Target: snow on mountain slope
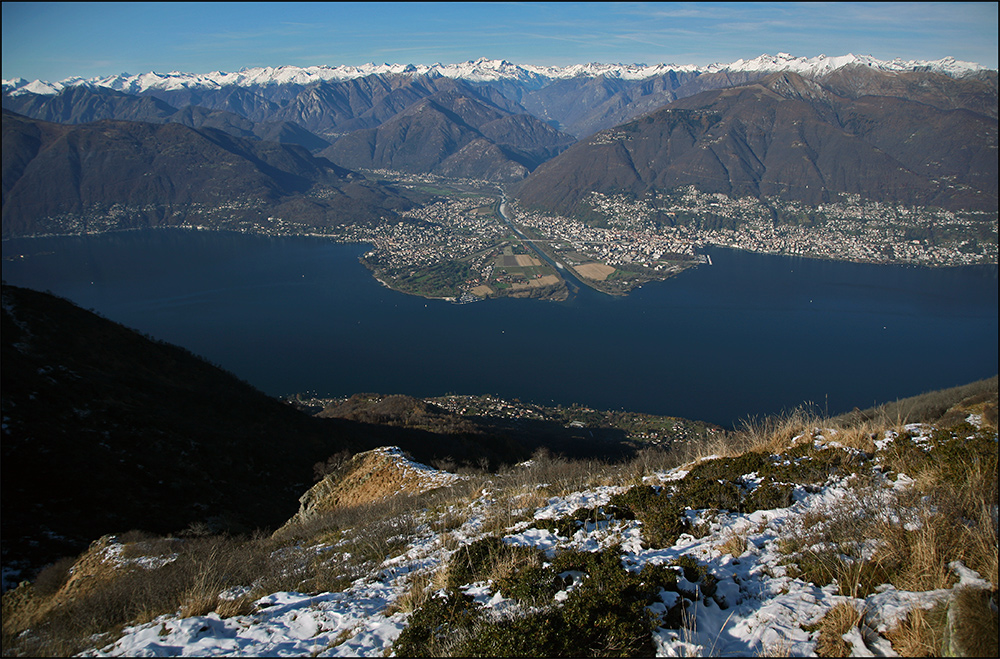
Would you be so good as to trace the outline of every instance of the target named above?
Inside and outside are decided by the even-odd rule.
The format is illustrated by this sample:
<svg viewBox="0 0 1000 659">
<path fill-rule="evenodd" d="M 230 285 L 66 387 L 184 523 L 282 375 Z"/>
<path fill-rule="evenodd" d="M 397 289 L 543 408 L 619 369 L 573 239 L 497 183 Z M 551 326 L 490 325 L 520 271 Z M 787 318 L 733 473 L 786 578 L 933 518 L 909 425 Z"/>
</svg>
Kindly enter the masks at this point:
<svg viewBox="0 0 1000 659">
<path fill-rule="evenodd" d="M 795 487 L 790 505 L 744 513 L 688 510 L 692 525 L 708 532 L 682 534 L 671 546 L 649 546 L 642 522 L 615 519 L 579 522 L 570 538 L 539 523 L 566 519 L 578 512 L 609 506 L 628 486 L 603 486 L 552 497 L 535 509 L 532 518 L 500 531 L 503 543 L 542 550 L 550 561 L 561 551 L 596 552 L 620 547 L 622 565 L 633 575 L 652 565 L 675 566 L 693 559 L 711 578 L 699 577 L 701 585 L 712 584 L 711 592 L 698 593 L 698 585 L 678 567 L 676 592 L 661 590 L 659 600 L 649 606 L 654 618 L 664 623 L 651 632 L 656 656 L 808 656 L 817 651 L 817 624 L 831 609 L 846 604 L 863 613 L 842 639 L 851 656 L 896 655 L 885 634 L 911 611 L 946 603 L 962 587 L 991 589 L 991 584 L 955 560 L 950 566 L 958 582 L 951 588 L 912 592 L 885 584 L 858 598 L 838 592 L 837 582 L 822 586 L 794 574 L 782 545 L 803 523 L 811 528 L 847 506 L 876 511 L 896 493 L 912 487 L 914 481 L 901 473 L 885 478 L 875 462 L 873 489 L 858 488 L 856 474 L 832 476 L 821 486 Z M 116 642 L 83 653 L 90 656 L 304 656 L 385 656 L 394 651 L 394 644 L 414 618 L 402 602 L 416 582 L 433 591 L 437 573 L 483 535 L 493 507 L 502 504 L 500 493 L 488 487 L 451 514 L 463 522 L 447 535 L 430 509 L 402 552 L 390 557 L 344 591 L 318 593 L 276 592 L 257 599 L 254 613 L 229 617 L 163 615 L 148 623 L 127 628 Z M 520 603 L 501 594 L 495 583 L 481 581 L 460 586 L 463 592 L 498 621 L 525 614 Z M 877 445 L 882 452 L 896 442 L 928 443 L 932 427 L 914 423 L 899 433 L 887 431 Z M 839 444 L 836 431 L 819 429 L 791 441 L 821 450 L 854 451 Z M 659 486 L 684 479 L 692 465 L 645 477 L 646 484 Z M 568 573 L 567 584 L 553 599 L 561 603 L 592 576 Z M 679 629 L 661 620 L 683 597 L 690 601 Z"/>
<path fill-rule="evenodd" d="M 187 88 L 215 89 L 228 86 L 306 85 L 322 81 L 341 81 L 377 74 L 429 74 L 478 82 L 507 80 L 538 87 L 560 79 L 603 76 L 628 80 L 640 80 L 672 72 L 705 73 L 761 71 L 770 72 L 790 70 L 806 76 L 824 75 L 848 64 L 863 64 L 878 70 L 893 72 L 928 70 L 959 77 L 986 69 L 979 64 L 960 61 L 950 57 L 932 61 L 895 59 L 887 62 L 870 56 L 847 55 L 834 57 L 824 55 L 808 58 L 779 53 L 730 63 L 717 63 L 706 66 L 665 64 L 608 64 L 594 63 L 557 67 L 514 64 L 505 60 L 480 59 L 457 64 L 414 65 L 410 64 L 377 64 L 297 67 L 291 66 L 249 68 L 234 72 L 215 72 L 204 74 L 177 72 L 163 73 L 123 74 L 94 78 L 71 77 L 55 83 L 20 79 L 2 80 L 4 92 L 16 95 L 24 93 L 55 94 L 65 87 L 79 85 L 102 87 L 133 94 L 154 90 L 171 90 Z"/>
</svg>

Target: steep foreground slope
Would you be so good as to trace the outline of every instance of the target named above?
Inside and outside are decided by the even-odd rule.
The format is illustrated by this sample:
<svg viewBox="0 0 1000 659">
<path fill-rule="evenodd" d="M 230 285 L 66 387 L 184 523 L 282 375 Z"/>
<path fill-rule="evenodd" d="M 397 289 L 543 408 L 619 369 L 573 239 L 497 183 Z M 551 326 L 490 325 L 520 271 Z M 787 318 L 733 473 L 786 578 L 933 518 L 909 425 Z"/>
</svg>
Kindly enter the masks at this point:
<svg viewBox="0 0 1000 659">
<path fill-rule="evenodd" d="M 310 476 L 313 463 L 357 443 L 338 423 L 324 424 L 270 398 L 240 380 L 180 348 L 152 340 L 50 295 L 3 285 L 2 347 L 3 439 L 2 449 L 3 555 L 5 569 L 23 560 L 46 562 L 81 549 L 102 533 L 139 528 L 160 533 L 177 532 L 193 524 L 221 531 L 281 523 L 295 510 L 296 500 Z"/>
<path fill-rule="evenodd" d="M 11 654 L 80 652 L 92 656 L 306 655 L 321 656 L 777 656 L 873 654 L 992 656 L 997 647 L 997 392 L 995 379 L 939 395 L 922 408 L 952 426 L 892 421 L 878 413 L 847 423 L 794 414 L 681 456 L 651 451 L 619 465 L 573 462 L 543 455 L 499 473 L 446 474 L 408 461 L 395 449 L 356 455 L 301 501 L 316 514 L 298 517 L 269 538 L 159 538 L 135 535 L 103 537 L 76 561 L 54 566 L 4 596 L 4 649 Z M 422 486 L 399 492 L 401 473 L 418 470 Z"/>
<path fill-rule="evenodd" d="M 19 572 L 28 576 L 55 559 L 79 553 L 100 535 L 135 530 L 158 533 L 246 532 L 280 527 L 296 512 L 299 497 L 310 486 L 318 462 L 322 468 L 331 456 L 397 444 L 423 461 L 448 460 L 451 464 L 496 466 L 522 461 L 540 446 L 584 457 L 619 458 L 636 450 L 620 432 L 595 430 L 593 439 L 580 438 L 581 431 L 556 422 L 521 424 L 516 428 L 461 418 L 433 405 L 405 397 L 357 397 L 314 418 L 269 396 L 182 348 L 151 339 L 51 295 L 4 284 L 2 291 L 2 502 L 2 552 L 5 584 Z"/>
</svg>

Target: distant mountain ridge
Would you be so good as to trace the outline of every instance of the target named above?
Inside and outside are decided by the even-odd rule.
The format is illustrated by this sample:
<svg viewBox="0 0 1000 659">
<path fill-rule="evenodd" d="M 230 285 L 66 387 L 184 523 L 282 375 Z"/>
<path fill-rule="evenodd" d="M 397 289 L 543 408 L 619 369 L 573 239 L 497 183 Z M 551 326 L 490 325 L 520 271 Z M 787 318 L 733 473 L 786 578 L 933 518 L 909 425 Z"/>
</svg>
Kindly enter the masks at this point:
<svg viewBox="0 0 1000 659">
<path fill-rule="evenodd" d="M 818 80 L 845 71 L 863 70 L 877 77 L 893 78 L 902 75 L 926 76 L 983 85 L 996 97 L 997 71 L 949 57 L 936 60 L 879 60 L 871 56 L 799 57 L 781 53 L 728 63 L 703 66 L 663 64 L 582 64 L 563 67 L 520 65 L 503 60 L 480 59 L 459 64 L 266 67 L 202 74 L 175 72 L 109 76 L 101 78 L 70 78 L 56 83 L 19 79 L 2 81 L 5 106 L 18 112 L 19 96 L 52 96 L 72 87 L 103 88 L 141 96 L 154 96 L 178 108 L 188 104 L 233 112 L 255 121 L 290 121 L 331 141 L 348 131 L 374 127 L 388 119 L 387 110 L 400 111 L 409 92 L 409 103 L 438 91 L 446 80 L 480 90 L 482 96 L 496 90 L 516 106 L 505 108 L 514 113 L 528 113 L 580 139 L 700 91 L 749 83 L 773 73 L 787 71 Z M 962 97 L 969 93 L 953 90 L 944 97 Z M 383 106 L 384 97 L 392 102 Z M 892 85 L 880 85 L 883 91 Z"/>
<path fill-rule="evenodd" d="M 236 136 L 275 142 L 298 144 L 314 151 L 329 146 L 328 142 L 293 123 L 285 121 L 255 122 L 239 114 L 218 109 L 210 109 L 191 104 L 179 108 L 155 97 L 130 95 L 110 89 L 78 86 L 67 88 L 57 95 L 43 95 L 29 94 L 5 98 L 4 108 L 39 120 L 56 123 L 79 124 L 103 120 L 136 121 L 155 123 L 180 123 L 193 128 L 215 128 Z"/>
<path fill-rule="evenodd" d="M 69 86 L 105 87 L 133 94 L 139 94 L 153 90 L 174 90 L 185 88 L 217 89 L 228 86 L 309 85 L 317 82 L 349 80 L 374 75 L 397 74 L 437 75 L 475 82 L 514 80 L 540 86 L 561 79 L 601 76 L 626 80 L 642 80 L 675 72 L 700 74 L 749 71 L 769 73 L 786 70 L 809 76 L 823 75 L 847 65 L 859 64 L 885 72 L 931 71 L 955 77 L 971 75 L 988 69 L 978 64 L 947 57 L 934 61 L 896 59 L 888 61 L 862 55 L 795 57 L 785 52 L 774 55 L 763 54 L 750 60 L 740 59 L 731 63 L 715 63 L 705 66 L 665 64 L 580 64 L 563 67 L 514 64 L 505 60 L 480 59 L 457 64 L 378 64 L 298 67 L 290 66 L 246 68 L 236 72 L 217 71 L 205 74 L 179 72 L 128 74 L 89 78 L 72 77 L 56 82 L 20 79 L 2 80 L 4 93 L 54 94 Z"/>
<path fill-rule="evenodd" d="M 42 120 L 77 124 L 106 119 L 163 123 L 181 123 L 196 128 L 216 128 L 238 137 L 299 144 L 348 168 L 388 169 L 505 181 L 521 179 L 542 162 L 559 153 L 576 140 L 570 135 L 561 133 L 494 88 L 438 76 L 374 75 L 352 80 L 257 90 L 239 87 L 153 91 L 143 95 L 132 95 L 102 87 L 67 87 L 55 95 L 22 94 L 2 96 L 5 109 Z"/>
<path fill-rule="evenodd" d="M 375 127 L 353 131 L 338 140 L 320 154 L 348 167 L 367 169 L 385 168 L 414 173 L 432 173 L 459 178 L 464 177 L 494 180 L 520 180 L 541 163 L 558 154 L 575 141 L 571 136 L 560 132 L 526 112 L 513 114 L 502 107 L 510 103 L 492 103 L 473 92 L 458 86 L 452 90 L 445 89 L 422 99 Z"/>
</svg>

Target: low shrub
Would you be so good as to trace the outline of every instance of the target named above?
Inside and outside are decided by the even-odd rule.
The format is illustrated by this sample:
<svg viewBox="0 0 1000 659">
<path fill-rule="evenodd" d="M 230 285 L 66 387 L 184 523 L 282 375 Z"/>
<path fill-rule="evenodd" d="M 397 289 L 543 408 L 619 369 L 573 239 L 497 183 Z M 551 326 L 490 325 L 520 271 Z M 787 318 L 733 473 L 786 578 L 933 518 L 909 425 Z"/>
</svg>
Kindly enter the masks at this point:
<svg viewBox="0 0 1000 659">
<path fill-rule="evenodd" d="M 785 508 L 791 505 L 794 501 L 793 493 L 794 486 L 787 484 L 779 484 L 772 482 L 766 482 L 761 484 L 748 495 L 742 503 L 743 511 L 748 513 L 760 510 L 771 510 Z"/>
<path fill-rule="evenodd" d="M 668 547 L 673 545 L 681 534 L 690 531 L 690 525 L 682 509 L 672 496 L 663 492 L 658 492 L 652 487 L 643 485 L 633 487 L 623 493 L 611 496 L 609 503 L 625 518 L 634 518 L 642 522 L 644 544 L 650 547 Z"/>
<path fill-rule="evenodd" d="M 608 510 L 598 507 L 594 508 L 580 508 L 570 515 L 555 519 L 538 519 L 533 523 L 536 528 L 548 530 L 565 538 L 570 538 L 579 530 L 584 528 L 588 525 L 613 519 L 622 519 L 622 517 L 616 517 L 615 513 L 621 513 L 620 509 L 612 508 Z"/>
<path fill-rule="evenodd" d="M 660 565 L 648 565 L 639 573 L 627 571 L 622 565 L 620 549 L 610 549 L 599 552 L 567 551 L 558 553 L 549 564 L 536 563 L 507 573 L 493 583 L 500 593 L 530 606 L 498 617 L 475 605 L 451 588 L 446 597 L 426 602 L 411 619 L 410 627 L 402 633 L 393 648 L 396 655 L 421 656 L 649 656 L 654 650 L 651 633 L 656 624 L 680 624 L 682 600 L 655 621 L 648 607 L 659 600 L 663 590 L 677 591 L 677 568 Z M 490 567 L 466 568 L 478 558 L 492 564 L 506 552 L 495 537 L 469 545 L 470 551 L 460 557 L 453 584 L 485 575 Z M 552 597 L 561 589 L 568 592 L 561 604 Z M 566 580 L 560 576 L 568 573 L 583 573 L 578 579 Z"/>
<path fill-rule="evenodd" d="M 717 589 L 717 580 L 715 576 L 708 572 L 704 566 L 699 563 L 693 557 L 685 555 L 677 558 L 671 564 L 671 566 L 680 567 L 686 580 L 696 585 L 698 591 L 695 593 L 685 593 L 694 600 L 699 594 L 704 598 L 714 597 Z M 724 601 L 716 600 L 721 608 L 727 608 L 727 604 Z"/>
<path fill-rule="evenodd" d="M 456 653 L 456 648 L 463 640 L 462 630 L 470 630 L 483 614 L 470 598 L 451 592 L 442 597 L 432 597 L 415 611 L 411 616 L 407 627 L 400 634 L 393 646 L 396 656 L 420 657 L 427 656 L 462 656 L 460 652 Z"/>
</svg>

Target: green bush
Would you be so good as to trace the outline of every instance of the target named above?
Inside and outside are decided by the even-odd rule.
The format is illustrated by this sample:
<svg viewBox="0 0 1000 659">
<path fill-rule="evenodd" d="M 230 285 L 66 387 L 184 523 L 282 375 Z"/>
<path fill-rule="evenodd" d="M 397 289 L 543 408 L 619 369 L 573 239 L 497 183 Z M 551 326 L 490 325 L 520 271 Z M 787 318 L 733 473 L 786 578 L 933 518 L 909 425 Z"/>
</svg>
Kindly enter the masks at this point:
<svg viewBox="0 0 1000 659">
<path fill-rule="evenodd" d="M 832 475 L 848 475 L 856 471 L 866 457 L 862 454 L 834 447 L 818 449 L 809 441 L 788 449 L 781 454 L 779 462 L 769 464 L 760 474 L 775 481 L 805 485 L 825 483 Z"/>
<path fill-rule="evenodd" d="M 701 462 L 692 468 L 683 480 L 696 479 L 735 482 L 741 479 L 744 475 L 755 472 L 761 472 L 771 465 L 771 461 L 764 454 L 751 452 L 735 457 L 718 458 Z"/>
<path fill-rule="evenodd" d="M 676 574 L 668 568 L 650 566 L 639 573 L 630 572 L 622 566 L 620 550 L 610 549 L 599 552 L 568 551 L 557 554 L 548 567 L 541 587 L 548 587 L 559 574 L 570 571 L 583 572 L 586 576 L 573 587 L 564 603 L 528 617 L 517 625 L 499 623 L 491 628 L 487 635 L 491 648 L 503 650 L 509 656 L 648 656 L 654 652 L 651 635 L 654 624 L 647 606 L 660 598 L 661 590 L 676 590 Z M 535 640 L 528 648 L 522 645 L 528 639 L 511 637 L 529 633 L 535 635 Z M 468 646 L 469 654 L 479 654 L 480 646 Z"/>
<path fill-rule="evenodd" d="M 407 628 L 403 630 L 395 642 L 393 648 L 396 656 L 448 656 L 453 654 L 454 646 L 460 635 L 456 633 L 463 629 L 468 630 L 480 619 L 481 613 L 470 598 L 452 592 L 443 597 L 432 597 L 411 615 Z"/>
<path fill-rule="evenodd" d="M 670 565 L 682 568 L 685 580 L 697 585 L 699 594 L 705 598 L 713 597 L 717 589 L 717 581 L 716 577 L 708 572 L 704 566 L 697 562 L 697 560 L 690 556 L 681 556 L 673 561 Z M 724 602 L 718 602 L 722 608 L 725 608 Z"/>
<path fill-rule="evenodd" d="M 675 496 L 686 506 L 694 510 L 709 509 L 726 510 L 736 512 L 742 512 L 741 499 L 741 487 L 733 482 L 699 478 L 690 475 L 678 484 Z"/>
<path fill-rule="evenodd" d="M 563 585 L 556 572 L 550 567 L 544 567 L 539 564 L 525 567 L 511 572 L 498 579 L 496 584 L 498 592 L 505 597 L 515 599 L 530 604 L 536 604 L 542 602 L 549 602 L 558 591 L 562 589 Z"/>
<path fill-rule="evenodd" d="M 658 492 L 650 486 L 634 486 L 624 493 L 613 495 L 609 502 L 616 510 L 625 511 L 625 515 L 642 521 L 645 544 L 651 547 L 668 547 L 673 545 L 681 534 L 690 531 L 690 525 L 683 511 L 674 498 L 663 492 Z"/>
<path fill-rule="evenodd" d="M 746 497 L 742 505 L 743 511 L 748 513 L 760 510 L 770 510 L 789 507 L 793 502 L 793 486 L 786 484 L 778 484 L 771 482 L 766 482 L 760 484 L 750 495 Z"/>
<path fill-rule="evenodd" d="M 627 518 L 614 515 L 620 510 L 612 506 L 612 510 L 603 510 L 599 508 L 580 508 L 570 515 L 557 519 L 541 519 L 535 521 L 535 528 L 545 529 L 563 537 L 570 538 L 579 530 L 588 524 L 592 524 L 613 519 L 623 519 Z"/>
<path fill-rule="evenodd" d="M 676 591 L 677 574 L 673 567 L 648 565 L 639 573 L 630 572 L 622 566 L 620 549 L 610 549 L 598 552 L 567 551 L 557 554 L 548 565 L 537 565 L 516 571 L 499 580 L 498 589 L 506 596 L 531 604 L 532 608 L 524 613 L 497 619 L 485 615 L 483 609 L 454 592 L 443 598 L 434 598 L 416 612 L 392 649 L 399 656 L 542 656 L 565 657 L 603 656 L 650 656 L 654 651 L 651 633 L 656 624 L 647 606 L 659 600 L 663 590 Z M 502 550 L 493 538 L 469 546 L 470 551 L 459 559 L 463 562 L 479 556 L 491 561 Z M 558 575 L 569 571 L 582 572 L 585 576 L 573 586 L 564 602 L 556 603 L 552 595 L 568 586 Z M 662 619 L 679 626 L 683 599 L 679 601 Z M 484 568 L 469 573 L 486 573 Z"/>
</svg>

